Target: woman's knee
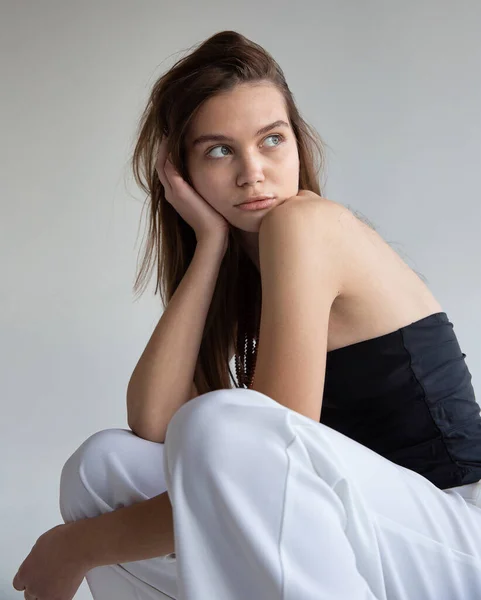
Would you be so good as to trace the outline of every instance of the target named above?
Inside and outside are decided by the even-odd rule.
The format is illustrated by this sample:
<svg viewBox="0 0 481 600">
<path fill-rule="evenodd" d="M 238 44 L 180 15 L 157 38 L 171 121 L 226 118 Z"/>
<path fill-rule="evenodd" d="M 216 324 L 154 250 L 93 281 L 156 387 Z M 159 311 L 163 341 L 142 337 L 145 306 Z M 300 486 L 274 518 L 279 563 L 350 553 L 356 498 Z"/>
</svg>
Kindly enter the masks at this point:
<svg viewBox="0 0 481 600">
<path fill-rule="evenodd" d="M 104 495 L 103 488 L 108 484 L 105 471 L 105 459 L 107 455 L 115 452 L 119 445 L 125 444 L 134 434 L 128 429 L 112 428 L 96 432 L 86 439 L 73 453 L 67 460 L 62 469 L 60 479 L 60 493 L 59 502 L 61 515 L 65 522 L 86 517 L 99 515 L 98 505 Z"/>
<path fill-rule="evenodd" d="M 231 402 L 236 390 L 215 390 L 204 394 L 193 399 L 183 405 L 176 411 L 168 424 L 165 441 L 166 445 L 174 439 L 178 442 L 182 440 L 188 442 L 191 447 L 198 439 L 201 448 L 205 447 L 204 443 L 207 438 L 212 445 L 215 435 L 224 433 L 229 423 L 229 415 Z"/>
<path fill-rule="evenodd" d="M 189 463 L 194 461 L 197 466 L 204 465 L 209 469 L 220 469 L 222 461 L 228 464 L 236 454 L 242 454 L 246 444 L 252 443 L 253 436 L 262 440 L 269 435 L 283 443 L 285 438 L 292 439 L 292 432 L 286 425 L 285 408 L 263 394 L 250 390 L 239 388 L 215 390 L 197 397 L 184 404 L 173 416 L 168 426 L 165 441 L 166 451 L 170 460 L 176 462 L 178 458 Z"/>
</svg>

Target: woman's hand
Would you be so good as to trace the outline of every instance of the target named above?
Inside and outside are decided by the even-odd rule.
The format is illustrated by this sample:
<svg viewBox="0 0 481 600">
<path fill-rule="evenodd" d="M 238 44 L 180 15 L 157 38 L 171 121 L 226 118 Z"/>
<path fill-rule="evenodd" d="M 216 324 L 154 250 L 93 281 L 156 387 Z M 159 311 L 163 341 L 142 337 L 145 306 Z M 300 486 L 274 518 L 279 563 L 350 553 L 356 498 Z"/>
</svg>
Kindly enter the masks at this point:
<svg viewBox="0 0 481 600">
<path fill-rule="evenodd" d="M 29 554 L 23 562 L 13 580 L 12 585 L 18 591 L 24 591 L 24 600 L 72 600 L 81 584 L 85 575 L 92 567 L 79 555 L 75 541 L 69 534 L 71 524 L 67 523 L 52 528 L 39 537 Z"/>
<path fill-rule="evenodd" d="M 165 197 L 178 213 L 192 228 L 196 235 L 197 241 L 214 238 L 224 239 L 227 246 L 229 230 L 229 222 L 190 186 L 177 171 L 167 156 L 167 139 L 165 136 L 161 143 L 156 164 L 156 170 L 165 191 Z"/>
</svg>

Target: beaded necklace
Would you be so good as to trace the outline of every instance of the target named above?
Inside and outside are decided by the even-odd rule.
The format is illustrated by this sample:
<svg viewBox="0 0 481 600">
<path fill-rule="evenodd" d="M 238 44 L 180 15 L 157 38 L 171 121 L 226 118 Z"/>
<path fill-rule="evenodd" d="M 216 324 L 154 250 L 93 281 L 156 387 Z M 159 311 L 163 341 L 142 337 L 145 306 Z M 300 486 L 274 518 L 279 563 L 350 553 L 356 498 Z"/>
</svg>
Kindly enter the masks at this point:
<svg viewBox="0 0 481 600">
<path fill-rule="evenodd" d="M 247 333 L 245 333 L 243 346 L 239 345 L 242 340 L 238 339 L 238 347 L 243 347 L 242 360 L 242 372 L 241 370 L 240 359 L 236 352 L 235 359 L 235 363 L 237 380 L 240 386 L 248 389 L 252 388 L 255 372 L 257 355 L 260 324 L 259 323 L 255 340 L 256 344 L 254 348 L 254 339 L 250 338 Z"/>
<path fill-rule="evenodd" d="M 257 311 L 253 311 L 261 306 L 262 290 L 261 286 L 257 287 L 260 295 L 258 305 L 252 301 L 252 298 L 247 298 L 247 291 L 249 287 L 251 291 L 256 284 L 256 275 L 254 274 L 252 265 L 245 255 L 243 256 L 239 266 L 239 278 L 246 283 L 251 283 L 250 286 L 242 286 L 240 290 L 240 310 L 238 314 L 237 335 L 237 348 L 240 352 L 240 356 L 236 351 L 235 358 L 235 364 L 238 386 L 249 389 L 252 388 L 255 373 L 260 326 L 260 316 Z M 252 335 L 253 323 L 257 322 L 257 330 L 254 338 Z"/>
</svg>

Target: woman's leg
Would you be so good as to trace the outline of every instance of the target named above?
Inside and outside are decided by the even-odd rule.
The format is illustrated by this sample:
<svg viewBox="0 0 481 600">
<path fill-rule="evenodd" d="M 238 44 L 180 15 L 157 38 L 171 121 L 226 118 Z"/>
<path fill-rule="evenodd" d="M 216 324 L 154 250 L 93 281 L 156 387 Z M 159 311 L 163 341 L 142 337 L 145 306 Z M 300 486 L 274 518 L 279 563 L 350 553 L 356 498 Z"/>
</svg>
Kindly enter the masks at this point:
<svg viewBox="0 0 481 600">
<path fill-rule="evenodd" d="M 60 511 L 65 523 L 87 517 L 93 517 L 159 495 L 167 490 L 163 469 L 164 445 L 142 439 L 126 429 L 109 429 L 97 432 L 84 441 L 66 462 L 62 470 L 60 484 Z M 127 563 L 97 567 L 86 573 L 86 579 L 94 600 L 163 600 L 177 597 L 176 559 L 170 556 Z"/>
<path fill-rule="evenodd" d="M 262 393 L 242 389 L 212 391 L 186 403 L 174 415 L 168 427 L 164 447 L 164 472 L 173 508 L 178 578 L 178 599 L 201 600 L 205 598 L 281 600 L 318 600 L 340 598 L 363 600 L 474 600 L 481 597 L 481 510 L 454 491 L 442 491 L 420 475 L 395 464 L 336 431 L 284 407 Z"/>
</svg>

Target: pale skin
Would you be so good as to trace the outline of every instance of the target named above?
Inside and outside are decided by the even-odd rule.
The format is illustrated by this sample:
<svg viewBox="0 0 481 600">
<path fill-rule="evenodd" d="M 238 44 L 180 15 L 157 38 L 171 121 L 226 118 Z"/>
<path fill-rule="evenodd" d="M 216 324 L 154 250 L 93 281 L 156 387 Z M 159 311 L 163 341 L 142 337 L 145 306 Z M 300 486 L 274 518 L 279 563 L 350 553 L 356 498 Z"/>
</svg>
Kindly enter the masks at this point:
<svg viewBox="0 0 481 600">
<path fill-rule="evenodd" d="M 200 195 L 232 225 L 240 231 L 244 249 L 259 270 L 259 227 L 265 215 L 289 198 L 296 196 L 299 190 L 299 157 L 296 138 L 292 129 L 282 95 L 272 84 L 263 82 L 255 84 L 242 84 L 230 91 L 209 99 L 202 107 L 196 116 L 186 137 L 186 159 L 193 186 Z M 271 194 L 277 197 L 276 203 L 267 209 L 258 211 L 243 211 L 235 206 L 251 195 Z M 212 140 L 196 144 L 192 143 L 200 136 L 205 136 L 211 134 L 217 134 L 232 138 L 232 141 Z M 284 121 L 287 125 L 279 125 L 264 133 L 256 135 L 257 130 L 277 121 Z"/>
</svg>

